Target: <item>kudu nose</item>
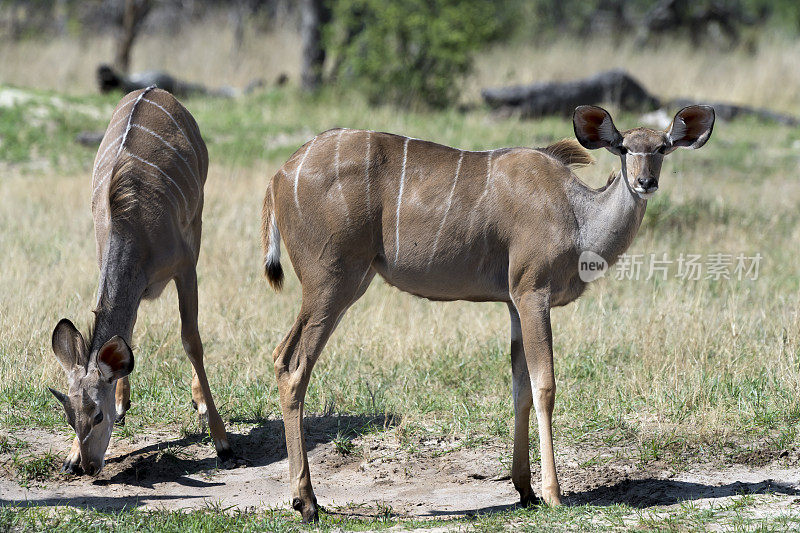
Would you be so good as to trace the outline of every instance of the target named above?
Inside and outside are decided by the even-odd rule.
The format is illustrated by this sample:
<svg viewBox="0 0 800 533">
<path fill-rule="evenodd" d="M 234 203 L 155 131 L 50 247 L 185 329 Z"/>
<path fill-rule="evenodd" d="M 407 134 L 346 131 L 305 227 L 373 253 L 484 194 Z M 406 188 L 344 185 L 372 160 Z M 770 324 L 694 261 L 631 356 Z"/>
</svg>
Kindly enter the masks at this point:
<svg viewBox="0 0 800 533">
<path fill-rule="evenodd" d="M 657 180 L 652 177 L 639 177 L 636 182 L 646 191 L 652 188 L 657 185 Z"/>
</svg>

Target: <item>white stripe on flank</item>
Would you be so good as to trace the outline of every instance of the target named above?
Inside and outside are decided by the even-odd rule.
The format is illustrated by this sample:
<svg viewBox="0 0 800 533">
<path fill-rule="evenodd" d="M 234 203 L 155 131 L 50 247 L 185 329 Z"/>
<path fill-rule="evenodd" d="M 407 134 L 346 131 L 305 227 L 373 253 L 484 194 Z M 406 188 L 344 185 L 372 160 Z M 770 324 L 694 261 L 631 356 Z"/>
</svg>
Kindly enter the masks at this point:
<svg viewBox="0 0 800 533">
<path fill-rule="evenodd" d="M 295 173 L 294 186 L 294 198 L 298 211 L 300 210 L 298 195 L 298 188 L 299 176 L 304 162 L 309 153 L 317 138 L 316 135 L 309 144 L 306 149 L 299 163 Z"/>
<path fill-rule="evenodd" d="M 348 226 L 350 222 L 349 211 L 346 201 L 346 197 L 345 197 L 340 179 L 339 166 L 340 168 L 340 147 L 341 137 L 344 130 L 340 130 L 337 136 L 334 161 L 336 182 L 339 193 L 341 197 L 342 205 L 344 206 L 346 218 L 346 222 Z"/>
<path fill-rule="evenodd" d="M 371 145 L 370 143 L 371 131 L 367 131 L 366 145 L 365 166 L 365 173 L 366 195 L 366 205 L 368 214 L 371 212 L 370 187 L 369 166 L 370 160 L 370 151 Z"/>
<path fill-rule="evenodd" d="M 108 132 L 112 130 L 127 120 L 128 120 L 128 117 L 122 117 L 122 118 L 108 125 L 107 129 L 106 127 L 106 132 Z M 121 138 L 124 134 L 123 132 L 117 139 Z"/>
<path fill-rule="evenodd" d="M 396 246 L 395 263 L 397 263 L 399 256 L 399 249 L 400 245 L 399 238 L 399 226 L 400 210 L 403 192 L 406 169 L 408 144 L 410 139 L 406 137 L 404 142 L 403 153 L 403 158 L 400 183 L 397 203 L 396 218 L 396 229 L 395 244 Z"/>
<path fill-rule="evenodd" d="M 489 151 L 487 161 L 486 182 L 485 186 L 484 191 L 481 197 L 481 200 L 487 195 L 489 190 L 492 176 L 492 160 L 494 151 Z"/>
<path fill-rule="evenodd" d="M 338 134 L 336 139 L 335 150 L 334 162 L 335 170 L 335 177 L 338 182 L 339 179 L 339 163 L 340 159 L 339 154 L 341 138 L 343 131 L 344 130 L 340 130 Z"/>
<path fill-rule="evenodd" d="M 108 150 L 113 146 L 120 140 L 121 140 L 124 134 L 120 134 L 120 135 L 109 143 L 104 150 L 100 155 L 94 168 L 92 173 L 96 173 L 105 161 Z"/>
<path fill-rule="evenodd" d="M 92 193 L 93 198 L 97 191 L 102 185 L 109 176 L 110 176 L 112 169 L 109 169 L 103 176 L 103 177 L 95 186 Z"/>
<path fill-rule="evenodd" d="M 150 91 L 155 86 L 151 86 L 143 90 L 139 95 L 133 105 L 131 109 L 130 113 L 128 117 L 128 123 L 125 131 L 123 135 L 122 140 L 118 148 L 116 157 L 118 158 L 121 153 L 128 135 L 132 125 L 132 121 L 136 106 L 146 93 Z"/>
<path fill-rule="evenodd" d="M 189 145 L 193 152 L 199 165 L 199 158 L 197 153 L 194 147 L 195 142 L 189 139 L 187 135 L 169 111 L 159 104 L 144 97 L 143 101 L 153 105 L 159 109 L 167 115 L 189 144 Z"/>
<path fill-rule="evenodd" d="M 181 189 L 175 181 L 166 173 L 162 170 L 156 165 L 136 155 L 137 154 L 130 153 L 129 155 L 135 159 L 156 169 L 163 176 L 173 184 L 176 188 L 183 198 L 186 210 L 186 214 L 189 215 L 189 209 L 188 202 L 184 194 Z"/>
<path fill-rule="evenodd" d="M 169 189 L 168 187 L 164 187 L 164 191 L 169 198 L 170 199 L 170 203 L 174 206 L 176 210 L 179 210 L 179 205 L 177 200 L 173 193 Z M 155 174 L 146 170 L 140 170 L 142 173 L 152 177 L 158 180 L 161 178 Z"/>
<path fill-rule="evenodd" d="M 193 168 L 190 165 L 187 159 L 172 145 L 157 133 L 144 126 L 137 124 L 133 124 L 132 126 L 142 130 L 158 139 L 166 146 L 172 150 L 182 161 L 190 172 L 197 186 L 198 195 L 201 188 L 199 179 Z"/>
<path fill-rule="evenodd" d="M 125 108 L 136 100 L 135 98 L 131 98 L 125 103 L 118 107 L 113 113 L 111 117 L 110 122 L 113 121 L 117 114 Z"/>
<path fill-rule="evenodd" d="M 428 270 L 430 270 L 433 261 L 438 247 L 438 242 L 444 227 L 451 205 L 459 175 L 464 155 L 464 151 L 462 150 L 459 157 L 455 173 L 455 175 L 447 201 L 447 206 L 435 238 L 431 254 L 428 263 Z"/>
<path fill-rule="evenodd" d="M 486 180 L 484 189 L 482 194 L 477 201 L 472 211 L 470 218 L 469 230 L 467 235 L 470 235 L 477 215 L 479 206 L 487 195 L 490 188 L 492 164 L 492 160 L 494 151 L 489 151 L 488 154 L 487 163 Z"/>
</svg>

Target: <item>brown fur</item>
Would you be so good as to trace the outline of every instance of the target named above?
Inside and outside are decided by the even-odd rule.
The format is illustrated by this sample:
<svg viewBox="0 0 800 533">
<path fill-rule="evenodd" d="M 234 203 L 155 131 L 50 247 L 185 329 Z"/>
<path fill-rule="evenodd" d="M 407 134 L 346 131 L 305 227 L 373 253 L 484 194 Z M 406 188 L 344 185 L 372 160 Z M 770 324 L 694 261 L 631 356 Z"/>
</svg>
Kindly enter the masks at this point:
<svg viewBox="0 0 800 533">
<path fill-rule="evenodd" d="M 223 458 L 231 454 L 223 423 L 213 403 L 203 364 L 203 349 L 197 326 L 197 292 L 196 267 L 200 244 L 203 190 L 208 168 L 208 154 L 196 123 L 190 113 L 169 93 L 154 87 L 125 95 L 115 110 L 95 159 L 92 184 L 92 212 L 95 229 L 97 259 L 100 272 L 94 327 L 86 341 L 69 321 L 61 320 L 54 333 L 54 339 L 73 338 L 74 343 L 54 342 L 54 350 L 70 380 L 69 395 L 56 394 L 68 411 L 76 414 L 74 426 L 77 436 L 65 463 L 65 470 L 95 473 L 101 469 L 115 420 L 122 420 L 130 404 L 129 373 L 133 368 L 133 355 L 129 345 L 141 299 L 157 297 L 169 282 L 174 281 L 177 289 L 183 345 L 193 367 L 192 397 L 202 415 L 206 414 L 217 451 Z M 93 418 L 98 408 L 103 416 L 96 424 Z"/>
<path fill-rule="evenodd" d="M 122 150 L 119 151 L 119 155 L 114 158 L 108 189 L 109 211 L 112 218 L 124 218 L 133 208 L 137 203 L 140 196 L 137 190 L 140 177 L 134 172 L 128 172 L 120 171 L 119 165 L 120 161 L 120 156 L 124 154 L 125 144 L 130 141 L 125 137 L 122 142 Z M 129 121 L 133 123 L 137 120 L 137 111 L 138 103 L 134 103 L 128 116 Z M 144 97 L 156 87 L 149 87 L 141 91 L 141 96 Z"/>
<path fill-rule="evenodd" d="M 535 500 L 530 481 L 528 434 L 531 407 L 535 404 L 538 421 L 543 499 L 550 504 L 560 504 L 551 428 L 555 395 L 550 308 L 572 302 L 587 286 L 579 271 L 579 258 L 584 251 L 595 252 L 612 265 L 632 242 L 644 214 L 646 201 L 636 188 L 642 182 L 656 185 L 664 147 L 673 140 L 667 132 L 633 130 L 620 135 L 605 109 L 581 106 L 572 121 L 583 147 L 606 148 L 621 156 L 628 171 L 600 190 L 590 189 L 573 174 L 569 166 L 589 164 L 593 159 L 574 141 L 560 141 L 543 149 L 515 148 L 478 152 L 460 150 L 427 141 L 378 132 L 336 129 L 323 132 L 300 148 L 277 172 L 268 186 L 262 213 L 262 243 L 267 256 L 267 277 L 274 284 L 277 276 L 268 270 L 277 260 L 275 239 L 279 233 L 302 287 L 302 305 L 293 326 L 272 354 L 284 421 L 294 508 L 308 521 L 317 518 L 317 502 L 312 489 L 302 427 L 304 399 L 313 366 L 344 312 L 364 294 L 376 273 L 401 290 L 433 300 L 505 301 L 511 317 L 515 423 L 512 481 L 524 506 Z M 626 148 L 642 154 L 623 155 Z M 274 217 L 277 233 L 269 228 Z"/>
</svg>

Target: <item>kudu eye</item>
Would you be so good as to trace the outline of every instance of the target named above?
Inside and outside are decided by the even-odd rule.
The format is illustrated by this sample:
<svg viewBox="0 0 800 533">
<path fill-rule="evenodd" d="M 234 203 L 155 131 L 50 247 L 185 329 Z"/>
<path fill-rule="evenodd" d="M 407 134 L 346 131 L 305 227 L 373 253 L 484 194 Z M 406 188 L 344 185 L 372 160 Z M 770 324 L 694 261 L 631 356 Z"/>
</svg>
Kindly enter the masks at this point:
<svg viewBox="0 0 800 533">
<path fill-rule="evenodd" d="M 97 425 L 103 422 L 104 416 L 102 412 L 100 412 L 94 417 L 93 421 L 93 425 Z"/>
<path fill-rule="evenodd" d="M 627 154 L 628 150 L 624 146 L 620 145 L 618 148 L 620 155 L 624 155 Z"/>
<path fill-rule="evenodd" d="M 662 145 L 655 151 L 660 154 L 664 154 L 666 150 L 666 145 Z"/>
</svg>

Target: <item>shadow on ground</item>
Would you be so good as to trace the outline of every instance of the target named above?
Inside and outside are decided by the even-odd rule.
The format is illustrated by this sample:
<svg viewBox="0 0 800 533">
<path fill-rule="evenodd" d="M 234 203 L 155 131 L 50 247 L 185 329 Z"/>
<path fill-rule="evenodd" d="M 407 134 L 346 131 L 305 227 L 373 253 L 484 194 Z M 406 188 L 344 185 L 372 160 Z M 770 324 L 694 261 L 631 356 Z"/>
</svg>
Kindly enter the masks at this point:
<svg viewBox="0 0 800 533">
<path fill-rule="evenodd" d="M 217 487 L 224 484 L 215 481 L 210 474 L 207 480 L 188 477 L 194 474 L 213 473 L 215 469 L 230 467 L 225 464 L 219 464 L 216 455 L 204 453 L 205 457 L 196 457 L 197 445 L 207 440 L 206 434 L 192 434 L 181 438 L 157 442 L 108 459 L 104 469 L 92 485 L 111 489 L 116 485 L 128 485 L 153 489 L 159 483 L 171 482 L 189 488 Z M 264 466 L 287 458 L 283 424 L 282 420 L 264 419 L 231 419 L 232 424 L 253 425 L 245 434 L 229 431 L 228 436 L 235 455 L 248 466 Z M 327 415 L 305 417 L 306 449 L 311 450 L 319 445 L 334 441 L 351 440 L 361 435 L 383 430 L 394 425 L 395 416 L 382 414 L 370 416 Z M 95 496 L 36 499 L 22 501 L 8 500 L 0 497 L 0 506 L 73 506 L 115 510 L 138 507 L 146 501 L 160 500 L 164 501 L 200 497 L 183 494 L 165 495 L 142 496 Z"/>
<path fill-rule="evenodd" d="M 567 503 L 571 505 L 580 505 L 584 504 L 602 506 L 621 504 L 640 509 L 656 506 L 677 504 L 683 501 L 713 498 L 722 498 L 745 494 L 763 494 L 800 495 L 800 491 L 794 486 L 769 479 L 754 483 L 747 483 L 738 481 L 716 486 L 693 482 L 670 480 L 642 479 L 640 480 L 625 480 L 610 486 L 602 486 L 588 491 L 573 493 L 567 496 Z"/>
<path fill-rule="evenodd" d="M 734 482 L 722 485 L 709 485 L 700 483 L 657 479 L 625 480 L 615 484 L 598 487 L 588 491 L 569 493 L 562 499 L 563 503 L 570 506 L 587 505 L 601 506 L 622 505 L 640 509 L 658 506 L 665 506 L 687 501 L 714 498 L 722 498 L 741 495 L 775 494 L 793 496 L 800 495 L 800 490 L 791 485 L 769 479 L 754 483 Z M 509 511 L 518 508 L 517 504 L 477 508 L 467 511 L 433 511 L 426 516 L 482 515 Z"/>
</svg>

